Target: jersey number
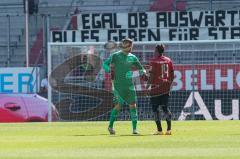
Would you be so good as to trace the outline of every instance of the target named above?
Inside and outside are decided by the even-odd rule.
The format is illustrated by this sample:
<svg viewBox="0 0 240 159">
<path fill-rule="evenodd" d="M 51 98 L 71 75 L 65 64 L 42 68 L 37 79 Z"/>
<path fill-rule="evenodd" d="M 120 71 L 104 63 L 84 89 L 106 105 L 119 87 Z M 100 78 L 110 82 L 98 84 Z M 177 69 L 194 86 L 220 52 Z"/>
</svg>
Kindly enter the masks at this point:
<svg viewBox="0 0 240 159">
<path fill-rule="evenodd" d="M 164 79 L 168 78 L 169 76 L 169 69 L 168 64 L 165 63 L 161 65 L 161 78 Z"/>
</svg>

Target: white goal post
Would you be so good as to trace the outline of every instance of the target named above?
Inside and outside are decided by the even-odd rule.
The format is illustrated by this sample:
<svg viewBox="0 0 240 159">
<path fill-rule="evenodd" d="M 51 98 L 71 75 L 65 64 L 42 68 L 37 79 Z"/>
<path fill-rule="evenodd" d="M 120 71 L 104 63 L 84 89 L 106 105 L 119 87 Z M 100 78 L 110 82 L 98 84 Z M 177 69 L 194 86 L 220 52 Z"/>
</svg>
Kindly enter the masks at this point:
<svg viewBox="0 0 240 159">
<path fill-rule="evenodd" d="M 239 119 L 240 78 L 240 38 L 233 40 L 209 40 L 187 41 L 160 41 L 134 42 L 133 54 L 137 56 L 142 64 L 147 66 L 149 61 L 154 55 L 154 49 L 156 44 L 162 43 L 166 45 L 165 55 L 169 57 L 173 60 L 175 72 L 174 84 L 172 88 L 169 106 L 173 114 L 175 120 L 203 119 L 210 120 L 216 119 L 225 120 Z M 108 120 L 108 114 L 112 107 L 112 103 L 111 82 L 108 74 L 105 74 L 101 67 L 102 62 L 108 57 L 113 50 L 106 47 L 105 42 L 75 42 L 73 43 L 68 42 L 64 43 L 48 43 L 48 64 L 49 86 L 48 93 L 49 105 L 55 104 L 60 114 L 61 120 L 65 121 L 98 120 Z M 147 120 L 152 119 L 152 114 L 149 99 L 141 94 L 141 86 L 142 82 L 140 78 L 134 78 L 136 91 L 140 92 L 138 96 L 138 112 L 140 120 Z M 124 107 L 119 116 L 119 120 L 124 120 L 129 118 L 128 109 Z M 51 122 L 51 107 L 49 107 L 49 119 Z M 118 51 L 118 48 L 113 49 Z"/>
</svg>

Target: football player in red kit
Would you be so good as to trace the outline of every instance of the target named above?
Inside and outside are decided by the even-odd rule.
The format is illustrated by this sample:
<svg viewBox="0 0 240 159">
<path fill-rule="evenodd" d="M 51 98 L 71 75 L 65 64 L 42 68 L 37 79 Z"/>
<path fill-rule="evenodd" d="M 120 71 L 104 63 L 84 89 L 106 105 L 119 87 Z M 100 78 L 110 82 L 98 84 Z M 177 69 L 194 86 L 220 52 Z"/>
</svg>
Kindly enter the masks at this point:
<svg viewBox="0 0 240 159">
<path fill-rule="evenodd" d="M 150 95 L 150 99 L 155 120 L 157 127 L 157 132 L 153 134 L 158 135 L 164 135 L 161 124 L 161 119 L 160 115 L 159 106 L 161 107 L 166 117 L 167 125 L 167 130 L 165 134 L 167 135 L 171 135 L 171 113 L 168 107 L 168 101 L 170 94 L 171 87 L 174 77 L 174 72 L 172 60 L 170 58 L 163 55 L 165 47 L 163 44 L 159 44 L 161 45 L 156 45 L 155 50 L 155 52 L 156 56 L 152 59 L 150 61 L 150 67 L 151 67 L 149 80 L 148 83 L 147 88 L 149 91 Z"/>
</svg>

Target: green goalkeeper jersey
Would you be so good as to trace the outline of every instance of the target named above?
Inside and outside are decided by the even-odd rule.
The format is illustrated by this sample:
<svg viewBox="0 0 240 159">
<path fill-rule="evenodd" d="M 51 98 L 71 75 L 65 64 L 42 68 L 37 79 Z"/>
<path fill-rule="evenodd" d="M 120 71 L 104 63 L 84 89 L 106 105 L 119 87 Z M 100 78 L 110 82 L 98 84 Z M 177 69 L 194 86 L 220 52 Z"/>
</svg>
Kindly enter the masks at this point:
<svg viewBox="0 0 240 159">
<path fill-rule="evenodd" d="M 113 65 L 114 69 L 114 88 L 118 90 L 123 90 L 124 88 L 125 92 L 127 89 L 134 90 L 134 87 L 132 79 L 133 70 L 137 70 L 136 69 L 140 71 L 140 75 L 144 74 L 145 71 L 143 67 L 140 63 L 137 57 L 131 53 L 125 54 L 125 53 L 121 51 L 117 51 L 117 52 L 111 54 L 109 58 L 108 59 L 104 61 L 103 66 L 104 70 L 109 73 L 110 71 L 110 65 Z"/>
</svg>

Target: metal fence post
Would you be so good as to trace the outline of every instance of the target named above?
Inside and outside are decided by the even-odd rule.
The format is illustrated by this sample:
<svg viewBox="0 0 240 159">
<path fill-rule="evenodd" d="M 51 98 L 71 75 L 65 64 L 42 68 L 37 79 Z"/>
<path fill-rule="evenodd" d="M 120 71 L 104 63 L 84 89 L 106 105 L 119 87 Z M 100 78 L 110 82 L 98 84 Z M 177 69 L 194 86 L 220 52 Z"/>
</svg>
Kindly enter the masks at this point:
<svg viewBox="0 0 240 159">
<path fill-rule="evenodd" d="M 10 48 L 11 44 L 11 38 L 10 34 L 11 36 L 10 31 L 11 33 L 10 29 L 11 31 L 10 17 L 11 16 L 7 15 L 8 30 L 8 35 L 7 33 L 8 37 L 8 41 L 7 48 L 8 52 L 7 61 L 7 67 L 9 67 L 10 63 L 10 56 L 11 52 Z"/>
<path fill-rule="evenodd" d="M 28 0 L 25 0 L 25 43 L 26 47 L 25 45 L 26 49 L 26 67 L 29 67 L 29 23 L 28 25 L 29 21 L 29 13 L 28 4 Z"/>
</svg>

